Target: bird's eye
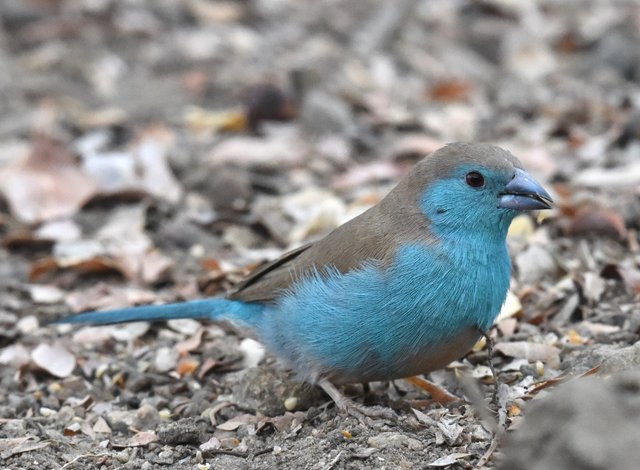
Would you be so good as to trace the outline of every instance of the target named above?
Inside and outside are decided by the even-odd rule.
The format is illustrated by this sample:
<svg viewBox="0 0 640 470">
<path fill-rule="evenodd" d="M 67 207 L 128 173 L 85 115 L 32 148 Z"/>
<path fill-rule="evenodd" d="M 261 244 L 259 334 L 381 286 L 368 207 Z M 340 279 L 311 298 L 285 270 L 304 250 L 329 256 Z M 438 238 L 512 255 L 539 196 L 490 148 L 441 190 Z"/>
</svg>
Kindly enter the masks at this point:
<svg viewBox="0 0 640 470">
<path fill-rule="evenodd" d="M 474 171 L 472 171 L 466 175 L 465 180 L 468 185 L 473 188 L 480 188 L 484 186 L 485 182 L 483 175 L 478 172 Z"/>
</svg>

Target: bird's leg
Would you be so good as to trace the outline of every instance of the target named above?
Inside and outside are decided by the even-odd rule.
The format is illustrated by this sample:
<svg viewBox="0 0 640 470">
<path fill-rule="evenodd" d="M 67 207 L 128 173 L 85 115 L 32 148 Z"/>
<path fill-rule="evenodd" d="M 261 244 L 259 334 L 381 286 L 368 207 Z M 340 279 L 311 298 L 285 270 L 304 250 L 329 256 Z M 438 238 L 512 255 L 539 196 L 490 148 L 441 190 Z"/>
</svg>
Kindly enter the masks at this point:
<svg viewBox="0 0 640 470">
<path fill-rule="evenodd" d="M 492 395 L 492 403 L 498 406 L 498 394 L 499 382 L 498 378 L 497 373 L 493 364 L 493 350 L 494 342 L 489 333 L 478 328 L 478 330 L 485 339 L 487 344 L 488 366 L 491 372 L 494 379 L 494 387 Z"/>
<path fill-rule="evenodd" d="M 445 389 L 422 377 L 418 376 L 413 376 L 404 379 L 414 385 L 429 393 L 433 399 L 433 400 L 442 405 L 445 406 L 461 401 L 461 398 L 452 394 Z"/>
<path fill-rule="evenodd" d="M 394 421 L 398 418 L 394 411 L 388 408 L 380 407 L 368 407 L 357 403 L 348 398 L 341 392 L 330 382 L 326 379 L 322 379 L 318 381 L 318 385 L 326 392 L 335 403 L 339 410 L 355 417 L 364 423 L 366 417 L 375 418 L 382 418 Z"/>
</svg>

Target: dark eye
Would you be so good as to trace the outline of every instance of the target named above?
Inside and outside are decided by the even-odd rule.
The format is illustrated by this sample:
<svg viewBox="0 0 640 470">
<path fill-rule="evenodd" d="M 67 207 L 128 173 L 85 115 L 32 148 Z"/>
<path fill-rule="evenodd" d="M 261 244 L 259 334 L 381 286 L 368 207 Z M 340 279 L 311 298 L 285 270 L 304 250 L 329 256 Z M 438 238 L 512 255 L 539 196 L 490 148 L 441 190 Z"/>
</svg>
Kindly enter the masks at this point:
<svg viewBox="0 0 640 470">
<path fill-rule="evenodd" d="M 484 186 L 485 182 L 483 175 L 478 172 L 474 171 L 468 173 L 465 178 L 467 184 L 471 187 L 476 188 L 480 188 Z"/>
</svg>

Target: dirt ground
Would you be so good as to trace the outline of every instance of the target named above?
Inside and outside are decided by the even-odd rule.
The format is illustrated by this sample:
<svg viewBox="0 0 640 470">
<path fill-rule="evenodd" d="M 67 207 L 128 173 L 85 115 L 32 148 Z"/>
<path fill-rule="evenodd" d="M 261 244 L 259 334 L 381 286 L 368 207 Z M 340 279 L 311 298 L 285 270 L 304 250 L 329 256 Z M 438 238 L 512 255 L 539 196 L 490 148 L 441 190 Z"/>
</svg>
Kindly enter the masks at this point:
<svg viewBox="0 0 640 470">
<path fill-rule="evenodd" d="M 294 0 L 0 0 L 0 465 L 5 469 L 179 469 L 558 468 L 623 469 L 638 461 L 638 374 L 624 370 L 640 367 L 640 113 L 640 4 L 633 2 L 383 0 L 298 2 Z M 507 238 L 514 268 L 510 295 L 492 331 L 494 380 L 486 342 L 429 379 L 465 399 L 448 407 L 433 402 L 428 394 L 405 380 L 344 388 L 356 401 L 393 408 L 400 418 L 394 422 L 372 418 L 367 424 L 339 413 L 328 397 L 312 386 L 296 383 L 246 332 L 190 320 L 96 328 L 47 325 L 49 321 L 73 312 L 219 295 L 261 263 L 325 233 L 374 204 L 422 157 L 451 141 L 488 141 L 509 149 L 552 194 L 557 204 L 550 213 L 516 218 Z"/>
</svg>

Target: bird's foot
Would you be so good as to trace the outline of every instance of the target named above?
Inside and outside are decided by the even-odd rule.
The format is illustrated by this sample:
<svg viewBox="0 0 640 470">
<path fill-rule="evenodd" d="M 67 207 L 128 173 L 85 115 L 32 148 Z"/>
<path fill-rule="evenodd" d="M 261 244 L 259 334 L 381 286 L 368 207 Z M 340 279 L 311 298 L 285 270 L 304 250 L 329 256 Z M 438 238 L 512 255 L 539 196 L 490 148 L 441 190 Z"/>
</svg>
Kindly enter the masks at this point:
<svg viewBox="0 0 640 470">
<path fill-rule="evenodd" d="M 493 351 L 494 341 L 491 337 L 489 332 L 478 328 L 478 330 L 486 340 L 487 350 L 488 357 L 487 358 L 488 366 L 494 379 L 494 385 L 491 399 L 491 403 L 498 409 L 499 408 L 498 395 L 498 390 L 500 385 L 498 376 L 495 368 L 493 364 Z"/>
<path fill-rule="evenodd" d="M 380 406 L 369 407 L 357 403 L 347 397 L 343 394 L 331 383 L 325 379 L 318 381 L 318 384 L 330 397 L 334 402 L 340 411 L 356 418 L 363 424 L 371 424 L 368 418 L 380 419 L 384 419 L 395 422 L 398 420 L 398 416 L 392 409 Z"/>
<path fill-rule="evenodd" d="M 452 394 L 443 388 L 428 380 L 422 377 L 416 376 L 405 378 L 410 383 L 417 386 L 430 394 L 434 401 L 444 406 L 446 406 L 462 402 L 461 398 Z"/>
</svg>

